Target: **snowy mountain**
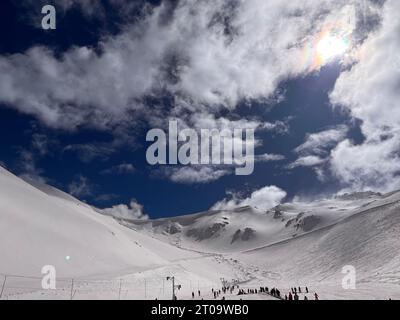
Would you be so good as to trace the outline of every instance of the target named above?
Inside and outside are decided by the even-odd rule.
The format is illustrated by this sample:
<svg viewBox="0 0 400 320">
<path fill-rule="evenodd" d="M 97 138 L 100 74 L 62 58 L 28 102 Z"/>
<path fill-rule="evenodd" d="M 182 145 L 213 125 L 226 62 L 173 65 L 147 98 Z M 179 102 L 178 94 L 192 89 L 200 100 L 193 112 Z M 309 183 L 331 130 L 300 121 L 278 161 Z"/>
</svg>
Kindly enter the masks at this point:
<svg viewBox="0 0 400 320">
<path fill-rule="evenodd" d="M 357 298 L 361 296 L 365 298 L 390 297 L 400 298 L 400 192 L 385 195 L 374 201 L 366 204 L 353 210 L 351 215 L 327 227 L 310 232 L 296 238 L 255 249 L 239 254 L 240 259 L 259 268 L 261 274 L 274 269 L 274 277 L 281 283 L 293 282 L 318 284 L 319 291 L 324 293 L 325 298 Z M 357 290 L 343 290 L 340 285 L 343 278 L 342 268 L 349 265 L 355 268 L 357 280 Z"/>
<path fill-rule="evenodd" d="M 310 202 L 295 202 L 281 205 L 266 211 L 250 207 L 244 207 L 233 210 L 210 211 L 186 216 L 145 221 L 120 221 L 125 225 L 181 247 L 202 251 L 224 253 L 242 251 L 296 237 L 333 224 L 356 213 L 367 205 L 371 205 L 383 197 L 373 192 L 364 194 L 344 195 L 336 198 Z"/>
<path fill-rule="evenodd" d="M 190 298 L 193 291 L 201 290 L 203 299 L 212 298 L 211 289 L 220 287 L 222 278 L 229 283 L 237 283 L 242 287 L 277 286 L 285 293 L 292 286 L 307 286 L 323 298 L 400 298 L 400 192 L 383 195 L 375 193 L 345 194 L 332 199 L 307 202 L 296 201 L 278 206 L 267 211 L 249 207 L 232 210 L 208 211 L 192 215 L 161 219 L 128 221 L 110 217 L 55 188 L 42 184 L 31 185 L 0 167 L 0 286 L 4 278 L 5 289 L 1 298 L 14 299 L 86 299 L 91 298 L 118 299 L 169 299 L 171 295 L 171 284 L 165 277 L 173 275 L 182 287 L 177 294 L 179 298 Z M 41 290 L 41 270 L 44 265 L 54 265 L 57 271 L 57 290 Z M 342 268 L 347 265 L 355 266 L 357 280 L 357 290 L 344 290 L 341 285 Z M 266 295 L 238 296 L 234 293 L 226 298 L 272 299 Z"/>
<path fill-rule="evenodd" d="M 174 247 L 126 228 L 122 226 L 110 217 L 101 215 L 90 207 L 54 188 L 42 185 L 40 190 L 11 174 L 4 169 L 0 167 L 0 273 L 12 275 L 41 276 L 41 270 L 44 265 L 55 265 L 58 277 L 73 277 L 126 274 L 126 270 L 134 272 L 168 264 L 170 259 L 188 258 L 193 254 L 178 249 Z"/>
</svg>

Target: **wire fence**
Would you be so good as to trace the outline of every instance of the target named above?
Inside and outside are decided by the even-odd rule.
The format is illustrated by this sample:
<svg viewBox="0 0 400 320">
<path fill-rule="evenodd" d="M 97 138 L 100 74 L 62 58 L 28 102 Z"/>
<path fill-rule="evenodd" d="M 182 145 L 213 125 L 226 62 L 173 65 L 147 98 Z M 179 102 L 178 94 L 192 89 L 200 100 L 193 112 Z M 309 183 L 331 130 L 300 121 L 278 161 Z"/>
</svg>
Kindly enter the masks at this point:
<svg viewBox="0 0 400 320">
<path fill-rule="evenodd" d="M 43 282 L 45 276 L 30 276 L 0 273 L 0 300 L 34 300 L 38 299 L 59 300 L 93 300 L 97 299 L 112 300 L 171 300 L 173 297 L 173 282 L 164 277 L 158 276 L 154 277 L 138 274 L 111 279 L 79 278 L 55 278 L 55 289 L 44 289 Z M 215 290 L 222 291 L 222 287 L 229 288 L 234 286 L 235 290 L 229 294 L 238 295 L 239 291 L 239 286 L 241 291 L 246 292 L 256 289 L 255 287 L 247 284 L 247 281 L 243 282 L 234 279 L 227 281 L 222 278 L 214 283 L 202 280 L 195 280 L 182 277 L 175 280 L 175 294 L 178 299 L 204 299 L 206 300 L 221 299 L 224 294 L 219 294 L 216 299 L 214 295 Z"/>
<path fill-rule="evenodd" d="M 43 277 L 7 274 L 0 274 L 0 299 L 59 299 L 63 300 L 86 299 L 109 299 L 122 300 L 129 299 L 152 300 L 156 299 L 161 300 L 168 300 L 172 299 L 172 282 L 168 281 L 166 277 L 149 277 L 143 278 L 133 277 L 112 279 L 56 278 L 56 285 L 55 289 L 44 289 L 42 285 Z M 221 283 L 214 283 L 184 279 L 182 280 L 176 279 L 176 287 L 180 287 L 174 291 L 179 298 L 191 298 L 194 292 L 196 298 L 204 298 L 212 293 L 212 289 L 221 287 Z"/>
</svg>

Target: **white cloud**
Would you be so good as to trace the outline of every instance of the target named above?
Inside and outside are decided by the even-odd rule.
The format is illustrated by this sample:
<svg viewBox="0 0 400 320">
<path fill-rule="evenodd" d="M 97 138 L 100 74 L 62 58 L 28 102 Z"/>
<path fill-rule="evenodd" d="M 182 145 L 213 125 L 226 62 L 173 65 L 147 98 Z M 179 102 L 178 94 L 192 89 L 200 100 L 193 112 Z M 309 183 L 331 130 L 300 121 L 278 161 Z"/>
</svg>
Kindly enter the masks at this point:
<svg viewBox="0 0 400 320">
<path fill-rule="evenodd" d="M 114 217 L 116 218 L 129 219 L 141 219 L 145 220 L 149 217 L 144 213 L 143 206 L 140 204 L 134 199 L 132 199 L 129 205 L 122 204 L 113 206 L 113 207 L 100 210 L 103 212 L 103 213 Z"/>
<path fill-rule="evenodd" d="M 258 162 L 265 162 L 280 161 L 285 159 L 285 156 L 280 154 L 272 154 L 264 153 L 266 154 L 256 155 L 255 157 L 255 161 Z"/>
<path fill-rule="evenodd" d="M 267 186 L 253 192 L 249 197 L 242 199 L 235 194 L 233 194 L 231 199 L 224 199 L 220 201 L 213 205 L 212 210 L 228 210 L 240 207 L 246 206 L 250 206 L 265 210 L 269 209 L 279 204 L 286 196 L 286 192 L 283 190 L 275 186 Z"/>
<path fill-rule="evenodd" d="M 163 89 L 172 94 L 177 102 L 171 112 L 184 108 L 194 112 L 207 110 L 210 114 L 222 107 L 235 108 L 239 101 L 254 99 L 265 99 L 276 94 L 277 87 L 281 81 L 308 71 L 306 64 L 298 64 L 304 58 L 303 45 L 317 35 L 325 23 L 342 15 L 342 8 L 350 2 L 342 0 L 320 0 L 276 1 L 253 0 L 228 3 L 222 0 L 206 1 L 182 0 L 177 6 L 171 8 L 167 1 L 155 8 L 131 25 L 125 25 L 122 32 L 116 36 L 108 35 L 103 38 L 97 49 L 82 47 L 73 48 L 57 57 L 52 50 L 42 47 L 34 47 L 22 54 L 0 56 L 0 101 L 22 112 L 34 115 L 50 126 L 69 129 L 82 125 L 94 125 L 100 128 L 108 128 L 125 119 L 128 113 L 137 116 L 148 111 L 142 104 L 142 99 L 147 95 L 155 95 Z M 68 7 L 84 3 L 79 1 L 59 1 Z"/>
<path fill-rule="evenodd" d="M 198 134 L 201 139 L 201 130 L 206 129 L 210 130 L 214 129 L 219 131 L 228 130 L 232 133 L 232 136 L 226 136 L 221 142 L 221 148 L 211 148 L 210 153 L 210 159 L 218 152 L 221 160 L 221 165 L 216 164 L 206 165 L 190 165 L 183 167 L 166 167 L 160 168 L 161 175 L 167 177 L 173 182 L 189 184 L 192 183 L 208 183 L 217 180 L 226 175 L 233 174 L 236 167 L 243 167 L 243 165 L 228 164 L 232 159 L 232 155 L 228 153 L 224 152 L 223 144 L 226 143 L 232 144 L 234 150 L 242 150 L 243 159 L 235 159 L 239 161 L 246 160 L 247 163 L 251 161 L 275 161 L 281 155 L 262 155 L 254 157 L 247 154 L 247 148 L 251 148 L 252 150 L 261 145 L 261 141 L 254 139 L 249 139 L 244 132 L 248 129 L 253 129 L 255 132 L 260 131 L 269 131 L 280 130 L 282 124 L 268 123 L 271 125 L 266 128 L 264 123 L 255 119 L 250 120 L 246 119 L 231 119 L 224 117 L 218 117 L 213 114 L 202 112 L 186 115 L 181 115 L 181 118 L 172 118 L 178 122 L 178 129 L 181 130 L 188 128 L 194 129 Z M 233 136 L 235 130 L 242 129 L 242 137 Z M 158 123 L 158 126 L 163 127 L 167 122 Z"/>
<path fill-rule="evenodd" d="M 37 167 L 35 155 L 30 151 L 26 150 L 22 150 L 19 152 L 20 160 L 21 173 L 19 176 L 23 179 L 29 182 L 33 182 L 46 183 L 47 179 L 43 176 L 43 170 Z"/>
<path fill-rule="evenodd" d="M 215 119 L 215 114 L 223 108 L 233 109 L 241 102 L 253 100 L 265 101 L 276 95 L 276 90 L 281 81 L 310 72 L 302 49 L 317 36 L 323 27 L 337 19 L 343 19 L 343 13 L 353 6 L 357 8 L 363 3 L 369 4 L 367 9 L 382 16 L 382 25 L 380 30 L 369 33 L 367 40 L 360 45 L 357 63 L 339 77 L 331 97 L 333 103 L 348 108 L 354 117 L 362 120 L 362 129 L 366 139 L 362 146 L 354 146 L 349 142 L 342 142 L 332 154 L 332 168 L 337 177 L 347 183 L 358 180 L 348 174 L 362 176 L 362 185 L 376 185 L 375 173 L 365 160 L 370 154 L 369 148 L 376 149 L 381 142 L 379 159 L 386 164 L 377 169 L 386 185 L 399 185 L 396 161 L 398 148 L 400 116 L 399 102 L 399 36 L 400 22 L 396 15 L 400 8 L 397 0 L 386 0 L 382 14 L 378 9 L 380 3 L 360 0 L 303 0 L 293 1 L 271 0 L 255 0 L 228 2 L 222 0 L 208 1 L 181 0 L 174 8 L 164 2 L 137 19 L 135 24 L 125 24 L 120 34 L 104 36 L 97 48 L 75 47 L 57 56 L 51 49 L 36 46 L 23 53 L 0 56 L 0 102 L 21 112 L 33 115 L 49 126 L 66 129 L 73 129 L 86 125 L 114 131 L 122 123 L 135 124 L 136 118 L 143 117 L 153 125 L 171 117 L 183 118 L 189 126 L 201 118 L 206 126 L 208 114 L 212 122 L 227 126 L 232 125 Z M 334 142 L 330 149 L 343 138 L 341 130 L 320 135 L 312 135 L 297 151 L 303 159 L 299 163 L 312 163 L 308 157 L 325 157 L 325 150 L 321 146 Z M 183 181 L 193 170 L 198 181 L 208 181 L 227 173 L 222 170 L 208 167 L 202 170 L 187 169 L 175 171 L 174 180 Z M 174 98 L 169 109 L 160 111 L 160 106 L 152 107 L 144 105 L 145 96 L 157 97 L 160 92 L 169 94 Z M 89 2 L 73 0 L 58 0 L 64 8 L 79 7 L 88 14 Z M 359 157 L 346 164 L 337 157 L 349 155 L 353 149 Z M 234 123 L 246 125 L 259 124 L 252 120 L 245 120 Z M 123 0 L 112 0 L 116 4 L 122 6 L 126 4 Z M 355 30 L 355 35 L 364 30 Z M 345 15 L 345 20 L 353 17 Z M 359 45 L 358 39 L 353 43 Z"/>
<path fill-rule="evenodd" d="M 68 192 L 72 195 L 78 197 L 83 197 L 88 196 L 92 194 L 92 187 L 89 182 L 89 180 L 85 177 L 81 175 L 77 175 L 74 179 L 68 186 Z"/>
<path fill-rule="evenodd" d="M 291 169 L 298 167 L 312 167 L 317 166 L 323 164 L 326 160 L 321 158 L 317 156 L 309 155 L 311 156 L 307 156 L 301 157 L 296 160 L 287 167 Z"/>
<path fill-rule="evenodd" d="M 387 0 L 383 6 L 383 10 L 379 11 L 381 19 L 381 25 L 378 30 L 370 34 L 366 41 L 360 47 L 355 65 L 341 74 L 331 95 L 331 99 L 333 103 L 349 110 L 352 116 L 362 121 L 361 128 L 366 140 L 360 145 L 355 145 L 349 141 L 341 142 L 332 153 L 332 172 L 350 188 L 361 189 L 388 190 L 400 188 L 400 161 L 399 157 L 400 125 L 400 70 L 396 67 L 399 60 L 400 44 L 400 21 L 397 16 L 400 9 L 400 2 L 396 0 Z"/>
<path fill-rule="evenodd" d="M 400 186 L 399 176 L 400 170 L 400 158 L 398 154 L 400 147 L 400 136 L 385 141 L 365 142 L 360 145 L 355 145 L 347 140 L 338 145 L 338 147 L 333 150 L 330 164 L 332 172 L 343 182 L 348 190 L 359 191 L 373 190 L 382 191 L 390 191 L 397 190 Z"/>
<path fill-rule="evenodd" d="M 315 155 L 325 155 L 334 147 L 341 141 L 343 141 L 346 136 L 348 130 L 346 126 L 341 125 L 334 128 L 315 133 L 308 134 L 304 143 L 299 146 L 295 149 L 295 152 L 304 155 L 314 154 Z"/>
<path fill-rule="evenodd" d="M 339 125 L 339 126 L 312 134 L 307 134 L 305 142 L 293 150 L 300 156 L 297 159 L 287 166 L 288 169 L 293 169 L 299 167 L 312 167 L 317 176 L 320 181 L 324 181 L 326 177 L 326 170 L 325 165 L 329 159 L 330 152 L 339 142 L 344 140 L 349 129 L 344 125 Z"/>
<path fill-rule="evenodd" d="M 170 180 L 174 182 L 186 184 L 201 183 L 209 183 L 218 179 L 233 172 L 230 168 L 219 168 L 211 166 L 201 166 L 190 166 L 175 168 L 167 168 L 163 173 L 168 176 Z"/>
<path fill-rule="evenodd" d="M 127 163 L 124 163 L 117 165 L 110 168 L 102 171 L 103 174 L 131 174 L 135 172 L 135 167 L 131 164 Z"/>
</svg>

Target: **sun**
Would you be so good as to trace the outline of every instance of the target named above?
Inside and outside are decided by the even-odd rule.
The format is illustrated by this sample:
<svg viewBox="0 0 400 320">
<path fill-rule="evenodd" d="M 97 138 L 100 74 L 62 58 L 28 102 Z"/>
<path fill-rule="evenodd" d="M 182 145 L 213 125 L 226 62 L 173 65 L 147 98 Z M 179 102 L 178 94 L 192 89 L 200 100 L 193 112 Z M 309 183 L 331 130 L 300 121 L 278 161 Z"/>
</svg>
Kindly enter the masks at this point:
<svg viewBox="0 0 400 320">
<path fill-rule="evenodd" d="M 322 67 L 337 61 L 346 61 L 346 58 L 351 54 L 353 49 L 351 32 L 344 28 L 332 27 L 328 27 L 319 33 L 306 43 L 303 49 L 303 62 L 300 66 L 300 68 L 308 70 L 318 70 Z"/>
<path fill-rule="evenodd" d="M 322 65 L 328 63 L 334 59 L 339 57 L 346 53 L 349 48 L 349 41 L 344 37 L 329 35 L 329 34 L 322 37 L 318 42 L 316 46 L 317 55 Z"/>
</svg>

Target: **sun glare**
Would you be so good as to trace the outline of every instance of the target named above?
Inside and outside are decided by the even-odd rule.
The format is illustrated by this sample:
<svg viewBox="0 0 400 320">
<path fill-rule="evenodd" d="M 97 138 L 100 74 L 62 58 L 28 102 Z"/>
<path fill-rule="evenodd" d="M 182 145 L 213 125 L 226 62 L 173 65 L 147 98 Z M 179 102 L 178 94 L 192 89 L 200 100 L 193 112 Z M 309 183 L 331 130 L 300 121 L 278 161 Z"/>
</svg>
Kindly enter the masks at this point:
<svg viewBox="0 0 400 320">
<path fill-rule="evenodd" d="M 349 47 L 349 43 L 345 38 L 328 35 L 325 35 L 317 44 L 317 53 L 322 63 L 325 64 L 336 58 L 341 56 L 347 51 Z"/>
</svg>

